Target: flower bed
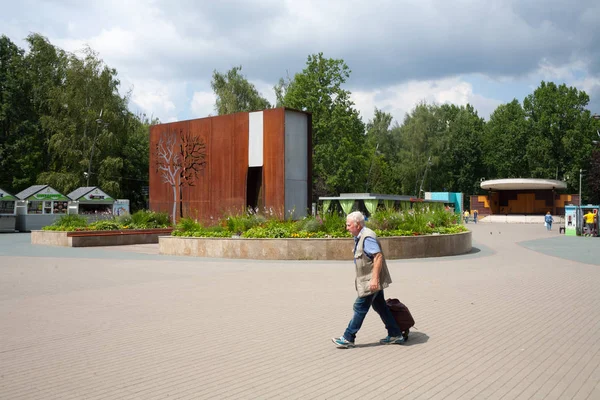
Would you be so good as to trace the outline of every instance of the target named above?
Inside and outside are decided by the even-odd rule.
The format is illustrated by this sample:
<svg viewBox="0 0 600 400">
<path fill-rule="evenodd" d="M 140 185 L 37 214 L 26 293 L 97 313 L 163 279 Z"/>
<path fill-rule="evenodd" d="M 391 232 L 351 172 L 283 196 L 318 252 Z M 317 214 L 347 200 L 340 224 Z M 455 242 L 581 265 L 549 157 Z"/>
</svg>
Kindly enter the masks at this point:
<svg viewBox="0 0 600 400">
<path fill-rule="evenodd" d="M 161 236 L 159 240 L 159 253 L 167 255 L 192 256 L 214 258 L 280 260 L 351 260 L 354 243 L 353 238 L 314 238 L 308 239 L 290 238 L 270 239 L 216 238 Z M 386 237 L 380 238 L 381 247 L 388 260 L 413 258 L 436 257 L 464 254 L 470 252 L 472 247 L 471 231 L 456 234 L 408 236 L 404 237 Z"/>
<path fill-rule="evenodd" d="M 132 215 L 121 216 L 108 220 L 101 220 L 89 223 L 86 218 L 78 215 L 65 215 L 49 226 L 44 227 L 41 231 L 32 231 L 31 238 L 32 244 L 52 245 L 74 247 L 109 246 L 139 244 L 158 243 L 158 237 L 171 234 L 173 229 L 170 225 L 169 216 L 165 213 L 158 213 L 141 210 Z"/>
<path fill-rule="evenodd" d="M 349 233 L 345 231 L 345 216 L 330 213 L 323 218 L 308 217 L 300 221 L 281 221 L 254 214 L 241 216 L 230 216 L 211 226 L 206 227 L 191 219 L 182 219 L 170 237 L 159 237 L 159 253 L 164 254 L 219 258 L 267 259 L 291 260 L 351 260 L 354 241 Z M 459 216 L 443 211 L 412 210 L 403 212 L 377 212 L 366 224 L 378 234 L 383 251 L 387 259 L 446 256 L 468 253 L 471 249 L 471 232 L 461 225 Z"/>
</svg>

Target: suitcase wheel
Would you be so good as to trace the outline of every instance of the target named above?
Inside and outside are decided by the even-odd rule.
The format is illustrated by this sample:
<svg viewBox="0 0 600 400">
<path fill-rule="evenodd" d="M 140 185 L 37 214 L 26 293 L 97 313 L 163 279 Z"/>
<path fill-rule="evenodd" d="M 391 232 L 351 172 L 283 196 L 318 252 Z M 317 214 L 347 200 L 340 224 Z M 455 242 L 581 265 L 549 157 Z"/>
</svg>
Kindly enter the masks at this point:
<svg viewBox="0 0 600 400">
<path fill-rule="evenodd" d="M 402 335 L 403 337 L 405 342 L 408 341 L 409 333 L 410 329 L 408 329 L 404 331 L 403 330 Z"/>
</svg>

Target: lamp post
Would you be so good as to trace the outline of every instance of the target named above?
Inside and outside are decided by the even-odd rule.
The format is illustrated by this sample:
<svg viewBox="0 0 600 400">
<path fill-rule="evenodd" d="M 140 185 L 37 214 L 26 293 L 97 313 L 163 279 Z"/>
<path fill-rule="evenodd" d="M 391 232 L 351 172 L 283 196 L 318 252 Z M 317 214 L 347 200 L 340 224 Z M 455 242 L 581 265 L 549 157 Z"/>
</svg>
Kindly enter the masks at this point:
<svg viewBox="0 0 600 400">
<path fill-rule="evenodd" d="M 88 169 L 87 174 L 85 174 L 87 179 L 86 184 L 87 187 L 89 187 L 89 183 L 91 174 L 91 165 L 94 153 L 96 141 L 97 141 L 98 133 L 98 129 L 100 125 L 103 125 L 103 129 L 109 125 L 102 120 L 103 109 L 101 109 L 99 116 L 96 120 L 96 128 L 94 138 L 92 145 L 91 152 L 88 164 Z"/>
</svg>

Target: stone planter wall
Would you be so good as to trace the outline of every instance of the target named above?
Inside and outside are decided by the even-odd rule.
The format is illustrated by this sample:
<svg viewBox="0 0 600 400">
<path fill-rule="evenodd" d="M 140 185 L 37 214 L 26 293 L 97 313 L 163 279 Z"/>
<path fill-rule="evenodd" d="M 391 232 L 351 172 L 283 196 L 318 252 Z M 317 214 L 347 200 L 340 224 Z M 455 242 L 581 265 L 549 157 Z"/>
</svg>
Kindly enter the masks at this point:
<svg viewBox="0 0 600 400">
<path fill-rule="evenodd" d="M 283 260 L 345 260 L 352 259 L 353 255 L 354 240 L 349 238 L 339 239 L 268 239 L 216 238 L 197 238 L 162 236 L 159 239 L 159 253 L 167 255 L 182 255 L 213 258 L 248 259 Z M 381 247 L 388 260 L 395 259 L 400 259 L 447 256 L 468 253 L 472 247 L 472 232 L 449 235 L 439 235 L 404 237 L 394 237 L 380 238 Z"/>
<path fill-rule="evenodd" d="M 167 229 L 128 230 L 116 231 L 86 231 L 76 232 L 54 231 L 45 231 L 37 230 L 31 232 L 31 243 L 34 244 L 72 247 L 115 246 L 123 245 L 158 243 L 159 236 L 171 234 L 172 228 Z"/>
</svg>

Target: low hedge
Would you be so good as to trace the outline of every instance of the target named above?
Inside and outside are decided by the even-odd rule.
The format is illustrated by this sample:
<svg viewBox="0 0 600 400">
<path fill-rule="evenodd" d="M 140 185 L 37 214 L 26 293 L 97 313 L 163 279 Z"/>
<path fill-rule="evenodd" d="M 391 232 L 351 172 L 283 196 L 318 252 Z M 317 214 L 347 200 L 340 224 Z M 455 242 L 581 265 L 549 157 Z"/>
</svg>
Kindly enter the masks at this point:
<svg viewBox="0 0 600 400">
<path fill-rule="evenodd" d="M 171 224 L 169 215 L 165 213 L 141 210 L 133 214 L 114 217 L 110 219 L 100 220 L 90 223 L 84 216 L 78 215 L 63 215 L 51 225 L 43 227 L 42 230 L 57 231 L 100 231 L 137 229 L 147 229 L 170 228 Z"/>
</svg>

